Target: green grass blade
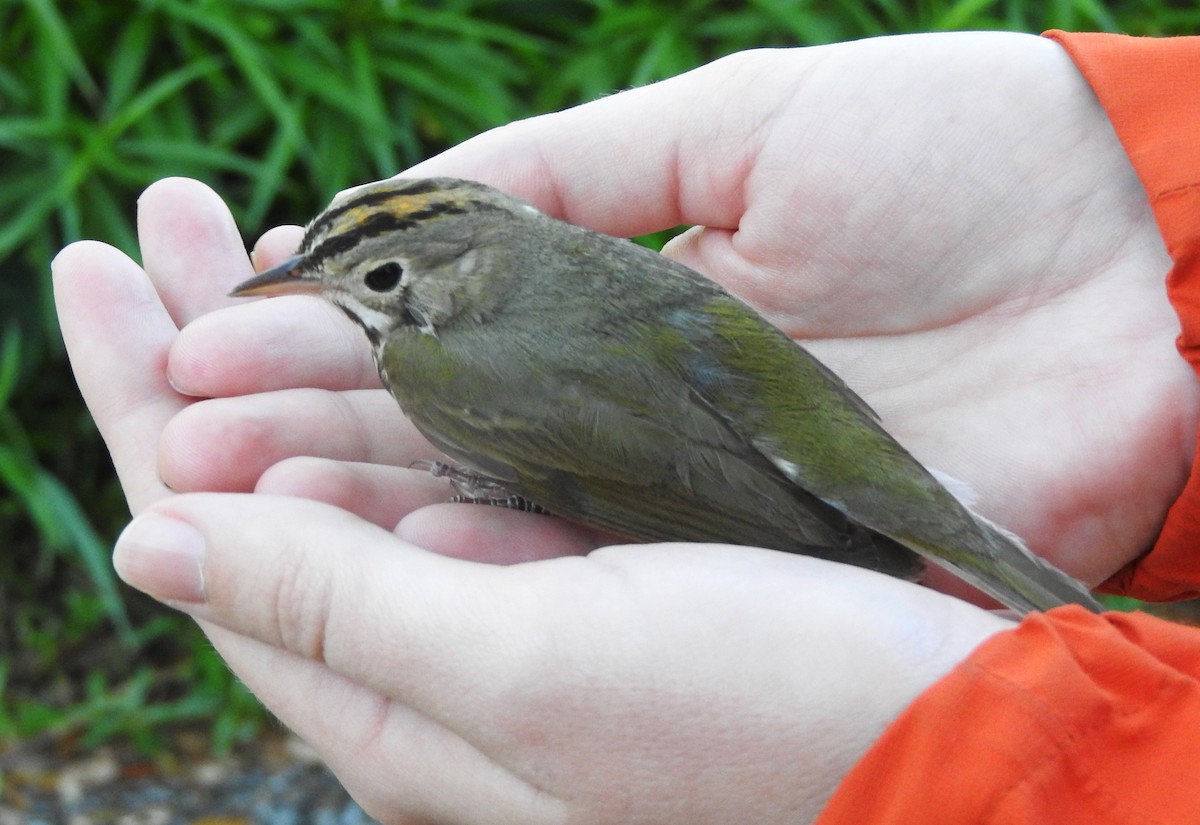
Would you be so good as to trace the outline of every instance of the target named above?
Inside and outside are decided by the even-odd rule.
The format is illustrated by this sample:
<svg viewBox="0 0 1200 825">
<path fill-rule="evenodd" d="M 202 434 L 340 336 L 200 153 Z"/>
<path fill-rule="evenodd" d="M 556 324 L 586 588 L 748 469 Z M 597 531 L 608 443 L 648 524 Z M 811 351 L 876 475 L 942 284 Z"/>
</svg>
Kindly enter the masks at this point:
<svg viewBox="0 0 1200 825">
<path fill-rule="evenodd" d="M 107 615 L 125 639 L 132 641 L 133 634 L 105 543 L 98 536 L 74 497 L 60 481 L 37 464 L 35 456 L 18 422 L 8 410 L 0 408 L 0 483 L 14 494 L 36 525 L 48 548 L 56 552 L 67 550 L 73 551 L 84 567 L 103 603 Z"/>
<path fill-rule="evenodd" d="M 26 0 L 26 5 L 30 10 L 40 29 L 51 45 L 52 52 L 70 74 L 77 87 L 90 102 L 95 103 L 100 100 L 100 90 L 76 46 L 71 30 L 54 3 L 49 0 Z"/>
<path fill-rule="evenodd" d="M 223 45 L 229 57 L 252 88 L 258 99 L 272 114 L 285 137 L 298 148 L 305 147 L 304 133 L 294 109 L 271 69 L 274 63 L 266 50 L 247 36 L 234 20 L 213 16 L 213 7 L 194 7 L 190 4 L 176 2 L 170 4 L 171 13 L 177 18 L 209 33 Z"/>
<path fill-rule="evenodd" d="M 947 31 L 958 30 L 971 27 L 973 21 L 978 21 L 982 14 L 986 10 L 995 4 L 997 0 L 959 0 L 935 18 L 931 23 L 930 28 L 940 31 Z M 978 22 L 974 25 L 979 26 Z"/>
<path fill-rule="evenodd" d="M 188 85 L 205 76 L 213 73 L 224 65 L 224 61 L 216 56 L 201 59 L 170 72 L 139 92 L 123 107 L 115 114 L 105 128 L 105 133 L 112 139 L 141 120 L 152 110 L 164 101 L 177 95 Z"/>
<path fill-rule="evenodd" d="M 0 346 L 0 410 L 8 407 L 19 376 L 21 364 L 22 334 L 20 327 L 15 322 L 6 326 Z"/>
</svg>

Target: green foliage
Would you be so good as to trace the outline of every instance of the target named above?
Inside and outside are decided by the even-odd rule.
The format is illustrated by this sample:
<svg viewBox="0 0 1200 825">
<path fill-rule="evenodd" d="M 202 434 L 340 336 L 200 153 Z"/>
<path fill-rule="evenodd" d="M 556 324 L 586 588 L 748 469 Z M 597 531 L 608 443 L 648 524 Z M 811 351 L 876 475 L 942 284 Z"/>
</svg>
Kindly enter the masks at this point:
<svg viewBox="0 0 1200 825">
<path fill-rule="evenodd" d="M 226 196 L 243 231 L 254 233 L 273 223 L 302 220 L 346 185 L 384 176 L 491 126 L 674 74 L 724 54 L 750 47 L 808 44 L 905 31 L 968 28 L 1094 28 L 1151 34 L 1192 32 L 1200 28 L 1200 10 L 1162 0 L 1048 0 L 873 0 L 747 0 L 587 0 L 507 2 L 496 0 L 148 0 L 102 3 L 0 0 L 0 305 L 0 532 L 8 541 L 0 565 L 0 742 L 49 730 L 79 729 L 95 739 L 120 732 L 147 743 L 155 725 L 204 717 L 227 742 L 260 719 L 191 626 L 118 587 L 106 551 L 128 513 L 99 438 L 74 389 L 57 333 L 47 266 L 56 249 L 77 238 L 97 237 L 135 254 L 134 204 L 139 190 L 163 175 L 186 175 L 204 180 Z"/>
<path fill-rule="evenodd" d="M 14 656 L 0 657 L 0 692 L 7 696 L 0 708 L 0 743 L 17 741 L 40 735 L 78 734 L 79 746 L 86 749 L 121 735 L 149 753 L 163 744 L 163 734 L 174 726 L 203 723 L 210 728 L 213 751 L 226 754 L 237 743 L 260 732 L 268 719 L 252 695 L 232 676 L 196 628 L 164 614 L 150 620 L 139 628 L 137 647 L 161 654 L 120 669 L 108 668 L 103 661 L 86 656 L 72 657 L 78 661 L 55 669 L 54 677 L 41 686 L 37 695 L 9 683 L 13 670 L 29 667 L 22 660 L 30 656 L 46 657 L 61 665 L 63 650 L 71 650 L 70 625 L 65 635 L 47 633 L 45 629 L 26 628 L 25 648 Z M 114 644 L 109 656 L 122 653 Z M 180 633 L 187 639 L 169 638 Z"/>
</svg>

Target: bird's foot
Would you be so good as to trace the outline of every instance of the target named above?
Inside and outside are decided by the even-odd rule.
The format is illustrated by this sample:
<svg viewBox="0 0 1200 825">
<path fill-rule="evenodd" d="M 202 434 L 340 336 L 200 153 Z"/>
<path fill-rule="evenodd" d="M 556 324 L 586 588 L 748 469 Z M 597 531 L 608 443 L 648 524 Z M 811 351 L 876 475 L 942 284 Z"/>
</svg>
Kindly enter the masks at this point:
<svg viewBox="0 0 1200 825">
<path fill-rule="evenodd" d="M 455 495 L 450 499 L 452 503 L 480 504 L 543 514 L 548 514 L 547 510 L 522 496 L 511 493 L 500 482 L 467 469 L 439 461 L 419 460 L 409 466 L 419 469 L 426 469 L 435 477 L 448 479 L 455 491 Z"/>
</svg>

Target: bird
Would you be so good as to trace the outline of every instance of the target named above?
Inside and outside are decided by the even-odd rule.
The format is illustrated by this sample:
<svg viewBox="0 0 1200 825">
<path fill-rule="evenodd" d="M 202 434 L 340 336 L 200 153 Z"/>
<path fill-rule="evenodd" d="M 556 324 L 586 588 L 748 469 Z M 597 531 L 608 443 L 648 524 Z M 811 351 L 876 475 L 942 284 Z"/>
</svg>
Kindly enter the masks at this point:
<svg viewBox="0 0 1200 825">
<path fill-rule="evenodd" d="M 523 200 L 481 183 L 453 178 L 395 178 L 347 190 L 309 223 L 295 255 L 235 287 L 233 297 L 316 294 L 344 311 L 365 332 L 384 386 L 418 430 L 453 462 L 428 465 L 454 482 L 466 500 L 521 502 L 563 518 L 637 541 L 716 542 L 769 548 L 851 564 L 912 580 L 930 563 L 946 569 L 1021 614 L 1073 603 L 1097 612 L 1103 608 L 1080 582 L 1033 554 L 1018 537 L 977 514 L 890 435 L 870 406 L 810 352 L 711 279 L 653 250 L 550 217 Z"/>
</svg>

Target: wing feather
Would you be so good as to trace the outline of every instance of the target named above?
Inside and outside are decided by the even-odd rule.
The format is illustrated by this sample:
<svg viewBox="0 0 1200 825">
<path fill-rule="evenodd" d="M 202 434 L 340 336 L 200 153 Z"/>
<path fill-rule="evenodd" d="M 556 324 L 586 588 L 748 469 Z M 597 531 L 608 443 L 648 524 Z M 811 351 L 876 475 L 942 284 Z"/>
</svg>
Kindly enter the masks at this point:
<svg viewBox="0 0 1200 825">
<path fill-rule="evenodd" d="M 613 361 L 585 352 L 561 352 L 554 364 L 491 352 L 475 329 L 457 335 L 394 334 L 384 355 L 395 395 L 418 428 L 445 453 L 559 515 L 639 540 L 715 541 L 769 547 L 839 560 L 912 576 L 918 568 L 910 554 L 887 541 L 876 541 L 836 510 L 801 488 L 726 420 L 704 396 L 702 382 L 679 380 L 684 363 L 675 361 L 670 377 L 654 373 L 665 362 L 641 359 L 623 362 L 620 380 L 604 367 Z"/>
</svg>

